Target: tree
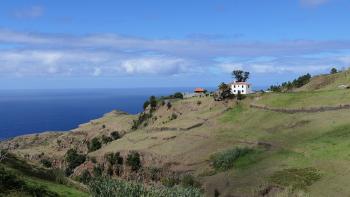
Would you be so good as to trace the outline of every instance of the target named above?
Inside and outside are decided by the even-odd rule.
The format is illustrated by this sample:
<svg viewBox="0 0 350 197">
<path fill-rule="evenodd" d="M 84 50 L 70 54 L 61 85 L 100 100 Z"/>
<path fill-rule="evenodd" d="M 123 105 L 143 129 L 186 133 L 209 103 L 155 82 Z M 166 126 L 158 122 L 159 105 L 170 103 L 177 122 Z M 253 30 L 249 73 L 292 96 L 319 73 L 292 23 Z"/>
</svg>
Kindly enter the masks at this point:
<svg viewBox="0 0 350 197">
<path fill-rule="evenodd" d="M 233 98 L 234 96 L 231 91 L 231 87 L 229 85 L 222 82 L 219 86 L 219 91 L 216 92 L 214 96 L 214 99 L 217 100 L 222 100 L 228 98 Z"/>
<path fill-rule="evenodd" d="M 140 155 L 138 152 L 134 151 L 132 151 L 132 152 L 128 154 L 126 164 L 131 167 L 131 168 L 133 171 L 137 171 L 141 168 L 141 164 Z"/>
<path fill-rule="evenodd" d="M 336 74 L 338 72 L 336 68 L 332 68 L 330 72 L 332 74 Z"/>
<path fill-rule="evenodd" d="M 88 148 L 89 152 L 92 152 L 97 150 L 101 148 L 102 146 L 102 145 L 98 138 L 96 137 L 92 139 L 90 143 L 88 143 Z"/>
<path fill-rule="evenodd" d="M 250 72 L 249 74 L 249 72 L 245 72 L 241 70 L 234 70 L 232 73 L 233 77 L 235 78 L 237 82 L 246 82 L 249 77 Z"/>
<path fill-rule="evenodd" d="M 148 101 L 145 101 L 143 105 L 143 109 L 146 110 L 146 109 L 150 104 L 151 103 L 147 100 Z"/>
<path fill-rule="evenodd" d="M 120 138 L 120 135 L 118 131 L 114 131 L 110 134 L 113 140 L 116 140 Z"/>
<path fill-rule="evenodd" d="M 167 107 L 169 110 L 172 106 L 171 102 L 168 101 L 167 106 Z"/>
<path fill-rule="evenodd" d="M 157 101 L 155 96 L 151 96 L 149 100 L 151 108 L 151 110 L 155 110 L 155 109 L 157 105 Z"/>
<path fill-rule="evenodd" d="M 85 162 L 86 158 L 86 156 L 84 155 L 78 154 L 76 150 L 74 149 L 69 149 L 66 154 L 65 157 L 65 159 L 68 164 L 68 166 L 66 170 L 66 175 L 68 175 L 68 176 L 72 173 L 75 168 Z"/>
<path fill-rule="evenodd" d="M 183 99 L 183 94 L 180 92 L 176 92 L 174 95 L 175 98 Z"/>
</svg>

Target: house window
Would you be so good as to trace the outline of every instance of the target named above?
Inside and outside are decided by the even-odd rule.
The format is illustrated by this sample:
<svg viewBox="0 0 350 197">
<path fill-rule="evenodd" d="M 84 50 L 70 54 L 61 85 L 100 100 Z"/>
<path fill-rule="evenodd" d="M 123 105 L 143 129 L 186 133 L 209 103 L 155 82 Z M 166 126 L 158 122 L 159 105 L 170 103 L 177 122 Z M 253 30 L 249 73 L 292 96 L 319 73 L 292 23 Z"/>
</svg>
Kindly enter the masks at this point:
<svg viewBox="0 0 350 197">
<path fill-rule="evenodd" d="M 244 90 L 242 90 L 242 93 L 244 93 Z"/>
</svg>

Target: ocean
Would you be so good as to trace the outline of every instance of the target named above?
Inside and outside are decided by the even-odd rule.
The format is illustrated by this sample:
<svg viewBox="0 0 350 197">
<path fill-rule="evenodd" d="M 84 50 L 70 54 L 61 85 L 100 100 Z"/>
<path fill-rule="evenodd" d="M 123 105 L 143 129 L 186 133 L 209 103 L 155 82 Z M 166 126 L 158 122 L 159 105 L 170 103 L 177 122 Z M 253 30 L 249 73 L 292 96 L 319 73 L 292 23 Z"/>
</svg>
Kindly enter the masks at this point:
<svg viewBox="0 0 350 197">
<path fill-rule="evenodd" d="M 135 89 L 78 89 L 56 90 L 0 90 L 0 139 L 5 139 L 21 135 L 49 131 L 65 131 L 76 128 L 81 124 L 100 117 L 104 114 L 114 110 L 120 110 L 132 114 L 136 114 L 142 111 L 143 102 L 152 95 L 159 96 L 171 94 L 178 91 L 183 92 L 191 92 L 194 88 L 139 88 Z"/>
</svg>

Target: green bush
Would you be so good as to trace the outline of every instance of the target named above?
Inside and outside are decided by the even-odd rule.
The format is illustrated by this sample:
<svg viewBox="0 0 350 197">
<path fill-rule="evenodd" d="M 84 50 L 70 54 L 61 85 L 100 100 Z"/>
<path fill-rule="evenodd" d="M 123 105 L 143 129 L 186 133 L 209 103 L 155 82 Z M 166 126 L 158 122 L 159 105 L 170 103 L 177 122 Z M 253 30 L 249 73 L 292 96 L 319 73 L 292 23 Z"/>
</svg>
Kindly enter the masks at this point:
<svg viewBox="0 0 350 197">
<path fill-rule="evenodd" d="M 138 152 L 134 151 L 133 151 L 129 153 L 127 157 L 126 164 L 131 167 L 131 168 L 133 171 L 137 171 L 141 168 L 141 164 L 140 155 Z"/>
<path fill-rule="evenodd" d="M 145 120 L 146 121 L 153 116 L 152 115 L 152 114 L 145 113 L 141 113 L 141 115 L 140 113 L 137 120 L 133 120 L 132 130 L 136 130 L 137 129 L 143 124 L 145 124 Z"/>
<path fill-rule="evenodd" d="M 116 140 L 120 138 L 120 135 L 118 131 L 115 131 L 110 134 L 113 140 Z"/>
<path fill-rule="evenodd" d="M 234 162 L 240 158 L 252 152 L 253 152 L 253 150 L 248 148 L 236 148 L 228 150 L 227 150 L 223 152 L 214 154 L 211 158 L 212 166 L 213 166 L 215 170 L 222 171 L 224 171 L 230 169 L 234 166 Z"/>
<path fill-rule="evenodd" d="M 66 163 L 67 161 L 68 167 L 66 169 L 66 174 L 68 177 L 71 173 L 72 175 L 73 170 L 80 165 L 85 162 L 87 156 L 80 154 L 79 155 L 75 149 L 69 149 L 66 154 L 65 157 Z"/>
<path fill-rule="evenodd" d="M 112 137 L 107 137 L 109 136 L 102 135 L 101 139 L 103 144 L 108 144 L 108 143 L 113 141 Z"/>
<path fill-rule="evenodd" d="M 287 187 L 291 187 L 293 190 L 296 189 L 306 189 L 306 187 L 311 185 L 315 182 L 321 178 L 321 176 L 318 170 L 314 168 L 292 168 L 290 169 L 286 169 L 279 171 L 275 172 L 270 178 L 270 181 L 281 186 Z"/>
<path fill-rule="evenodd" d="M 46 159 L 42 159 L 41 161 L 40 159 L 40 162 L 43 166 L 47 168 L 51 168 L 52 166 L 52 162 L 50 160 Z"/>
<path fill-rule="evenodd" d="M 169 101 L 167 104 L 167 108 L 170 109 L 171 109 L 172 105 Z"/>
<path fill-rule="evenodd" d="M 176 115 L 178 114 L 172 113 L 172 116 L 171 114 L 170 120 L 174 120 L 177 119 L 178 116 Z"/>
<path fill-rule="evenodd" d="M 93 174 L 95 177 L 99 177 L 102 176 L 103 172 L 103 168 L 99 165 L 95 166 L 94 166 L 93 170 Z"/>
<path fill-rule="evenodd" d="M 105 157 L 107 161 L 108 161 L 111 166 L 116 165 L 114 164 L 123 165 L 123 157 L 121 157 L 119 152 L 115 152 L 117 153 L 109 153 L 105 154 Z"/>
<path fill-rule="evenodd" d="M 96 137 L 92 139 L 90 143 L 87 144 L 89 152 L 92 152 L 97 150 L 101 148 L 102 146 L 102 145 L 98 138 Z"/>
<path fill-rule="evenodd" d="M 26 184 L 22 179 L 11 172 L 7 171 L 4 167 L 0 167 L 0 196 L 4 196 L 2 194 L 6 194 L 5 196 L 11 196 L 12 192 L 16 191 L 14 192 L 20 193 L 26 196 L 44 197 L 56 197 L 59 195 L 55 193 L 48 190 L 47 189 L 46 187 Z"/>
<path fill-rule="evenodd" d="M 146 110 L 146 109 L 150 104 L 151 103 L 147 100 L 148 101 L 145 101 L 143 105 L 143 109 Z"/>
<path fill-rule="evenodd" d="M 180 183 L 180 181 L 178 177 L 174 176 L 170 176 L 168 177 L 163 177 L 161 180 L 162 185 L 170 188 L 175 186 L 176 185 Z"/>
<path fill-rule="evenodd" d="M 183 94 L 180 92 L 176 92 L 174 95 L 175 98 L 183 99 Z"/>
<path fill-rule="evenodd" d="M 86 184 L 87 184 L 91 181 L 92 177 L 89 171 L 88 170 L 84 170 L 78 178 L 77 176 L 77 179 L 78 181 L 83 183 Z"/>
<path fill-rule="evenodd" d="M 188 174 L 184 175 L 181 179 L 181 186 L 186 187 L 200 187 L 200 183 L 197 181 L 195 179 L 192 175 Z"/>
<path fill-rule="evenodd" d="M 97 197 L 120 197 L 118 196 L 127 197 L 175 197 L 179 196 L 184 197 L 198 197 L 203 196 L 199 189 L 193 188 L 188 188 L 176 187 L 172 188 L 154 187 L 153 186 L 147 187 L 140 184 L 119 180 L 102 178 L 98 178 L 91 181 L 89 185 L 89 189 L 92 196 Z"/>
</svg>

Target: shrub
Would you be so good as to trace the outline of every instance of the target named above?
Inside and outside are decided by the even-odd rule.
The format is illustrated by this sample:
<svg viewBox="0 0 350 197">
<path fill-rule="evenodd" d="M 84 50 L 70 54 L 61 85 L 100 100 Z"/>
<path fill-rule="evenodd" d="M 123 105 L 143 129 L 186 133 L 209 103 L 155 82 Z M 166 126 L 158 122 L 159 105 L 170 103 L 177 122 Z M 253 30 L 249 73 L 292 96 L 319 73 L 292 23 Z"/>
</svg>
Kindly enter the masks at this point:
<svg viewBox="0 0 350 197">
<path fill-rule="evenodd" d="M 252 152 L 254 150 L 247 148 L 236 148 L 228 150 L 227 150 L 223 152 L 214 154 L 211 158 L 212 164 L 215 170 L 222 171 L 224 171 L 230 169 L 234 166 L 234 162 L 240 158 Z"/>
<path fill-rule="evenodd" d="M 84 170 L 78 178 L 77 178 L 79 182 L 81 182 L 85 184 L 87 184 L 91 181 L 92 177 L 89 171 L 88 170 Z"/>
<path fill-rule="evenodd" d="M 293 190 L 296 189 L 306 189 L 306 187 L 311 185 L 316 181 L 320 179 L 321 177 L 318 170 L 314 168 L 292 168 L 290 169 L 286 169 L 279 171 L 275 172 L 270 178 L 270 180 L 274 183 L 285 187 L 290 186 Z"/>
<path fill-rule="evenodd" d="M 150 104 L 151 103 L 147 100 L 148 101 L 145 101 L 143 105 L 143 109 L 146 110 L 146 109 Z"/>
<path fill-rule="evenodd" d="M 173 187 L 178 184 L 179 184 L 179 180 L 178 177 L 174 177 L 173 176 L 169 177 L 163 177 L 161 180 L 162 185 L 166 186 L 167 187 Z"/>
<path fill-rule="evenodd" d="M 40 162 L 43 166 L 47 168 L 51 168 L 52 166 L 52 162 L 50 160 L 46 159 L 42 159 L 41 161 L 40 159 Z"/>
<path fill-rule="evenodd" d="M 183 94 L 180 92 L 176 92 L 174 95 L 175 98 L 183 99 Z"/>
<path fill-rule="evenodd" d="M 90 157 L 90 161 L 93 163 L 97 163 L 96 157 Z"/>
<path fill-rule="evenodd" d="M 92 139 L 90 143 L 86 144 L 88 145 L 88 148 L 89 152 L 92 152 L 97 150 L 101 148 L 102 146 L 102 145 L 98 138 L 96 137 Z"/>
<path fill-rule="evenodd" d="M 0 196 L 4 196 L 1 194 L 10 194 L 8 195 L 3 195 L 6 196 L 12 196 L 11 192 L 15 191 L 21 195 L 26 194 L 29 196 L 36 196 L 40 197 L 43 196 L 52 197 L 56 197 L 59 195 L 55 193 L 47 190 L 47 188 L 43 186 L 29 185 L 23 180 L 22 179 L 11 172 L 7 171 L 4 167 L 0 167 Z"/>
<path fill-rule="evenodd" d="M 167 104 L 167 108 L 169 109 L 173 106 L 172 105 L 169 101 Z"/>
<path fill-rule="evenodd" d="M 102 143 L 105 144 L 106 144 L 113 141 L 114 140 L 110 137 L 108 137 L 104 135 L 102 135 L 101 140 L 102 138 Z"/>
<path fill-rule="evenodd" d="M 109 163 L 109 164 L 113 166 L 114 165 L 116 164 L 121 165 L 123 164 L 123 158 L 121 157 L 119 152 L 115 153 L 107 153 L 105 156 L 105 157 Z"/>
<path fill-rule="evenodd" d="M 201 100 L 197 101 L 197 105 L 201 105 L 203 103 L 200 101 Z"/>
<path fill-rule="evenodd" d="M 172 113 L 172 116 L 171 114 L 170 120 L 174 120 L 177 119 L 178 116 L 176 115 L 178 114 Z"/>
<path fill-rule="evenodd" d="M 25 184 L 25 182 L 21 180 L 14 174 L 5 170 L 5 168 L 1 167 L 0 168 L 0 193 L 5 191 L 16 190 L 22 188 Z"/>
<path fill-rule="evenodd" d="M 139 128 L 140 126 L 141 125 L 150 118 L 153 116 L 150 114 L 144 113 L 142 113 L 139 115 L 137 120 L 133 120 L 132 130 L 135 130 Z"/>
<path fill-rule="evenodd" d="M 149 101 L 151 108 L 152 111 L 156 109 L 157 105 L 157 101 L 155 96 L 151 96 L 149 100 Z"/>
<path fill-rule="evenodd" d="M 183 176 L 181 180 L 181 185 L 184 187 L 200 187 L 200 183 L 197 181 L 195 179 L 192 175 L 188 174 L 187 174 Z"/>
<path fill-rule="evenodd" d="M 113 140 L 116 140 L 120 138 L 120 135 L 118 131 L 115 131 L 110 134 Z"/>
<path fill-rule="evenodd" d="M 76 150 L 74 149 L 69 149 L 66 154 L 65 157 L 66 162 L 68 163 L 68 167 L 66 169 L 66 175 L 69 176 L 75 168 L 85 162 L 86 158 L 86 156 L 84 155 L 78 154 Z"/>
<path fill-rule="evenodd" d="M 140 184 L 118 180 L 102 178 L 98 178 L 91 181 L 89 185 L 89 189 L 92 196 L 97 197 L 115 197 L 119 196 L 128 197 L 141 197 L 139 196 L 156 197 L 180 196 L 187 197 L 198 197 L 202 196 L 202 195 L 199 189 L 191 188 L 184 188 L 178 187 L 170 188 L 166 188 L 152 187 L 154 186 L 147 187 Z"/>
<path fill-rule="evenodd" d="M 103 170 L 101 166 L 99 165 L 95 166 L 94 165 L 93 171 L 93 175 L 96 177 L 98 177 L 102 176 Z"/>
<path fill-rule="evenodd" d="M 131 168 L 133 171 L 137 171 L 141 168 L 141 164 L 140 155 L 138 152 L 134 151 L 133 151 L 128 154 L 126 164 L 131 167 Z"/>
</svg>

